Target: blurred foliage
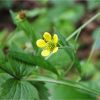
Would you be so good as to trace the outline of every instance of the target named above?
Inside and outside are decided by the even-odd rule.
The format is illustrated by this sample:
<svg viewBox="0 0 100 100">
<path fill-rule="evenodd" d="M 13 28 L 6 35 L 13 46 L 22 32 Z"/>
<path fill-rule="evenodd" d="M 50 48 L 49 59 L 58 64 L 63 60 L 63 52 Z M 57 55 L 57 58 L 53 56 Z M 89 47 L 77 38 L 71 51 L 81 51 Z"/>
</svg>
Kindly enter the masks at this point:
<svg viewBox="0 0 100 100">
<path fill-rule="evenodd" d="M 13 4 L 13 0 L 4 0 L 6 1 L 2 0 L 0 2 L 0 9 L 5 8 L 11 8 Z"/>
<path fill-rule="evenodd" d="M 62 100 L 66 99 L 70 100 L 81 99 L 91 100 L 95 100 L 96 98 L 95 97 L 84 92 L 79 90 L 80 89 L 70 88 L 72 87 L 67 87 L 63 85 L 58 85 L 50 84 L 51 83 L 47 84 L 47 86 L 50 90 L 51 94 L 50 100 L 58 100 L 62 99 Z"/>
<path fill-rule="evenodd" d="M 91 35 L 94 40 L 93 45 L 90 52 L 89 58 L 79 60 L 76 53 L 80 43 L 72 37 L 71 41 L 66 41 L 66 38 L 71 35 L 73 31 L 77 28 L 77 24 L 89 10 L 91 13 L 93 10 L 98 9 L 100 4 L 100 0 L 87 0 L 87 12 L 85 7 L 83 3 L 78 3 L 74 0 L 47 0 L 33 1 L 29 0 L 29 2 L 33 2 L 34 6 L 36 3 L 40 5 L 39 7 L 33 8 L 29 10 L 24 8 L 25 16 L 20 15 L 20 12 L 16 12 L 12 9 L 10 12 L 13 22 L 16 28 L 10 32 L 5 28 L 0 31 L 0 99 L 21 100 L 48 100 L 46 99 L 53 100 L 63 99 L 62 100 L 69 99 L 67 100 L 77 99 L 96 100 L 96 98 L 100 93 L 100 84 L 99 86 L 100 80 L 100 59 L 95 59 L 92 57 L 96 50 L 100 51 L 100 43 L 99 45 L 100 37 L 100 29 L 99 27 L 94 30 Z M 43 58 L 40 54 L 40 50 L 37 48 L 36 43 L 37 39 L 41 38 L 44 31 L 48 31 L 52 34 L 57 34 L 59 38 L 59 42 L 61 47 L 58 52 L 52 55 L 48 58 Z M 0 0 L 0 10 L 5 9 L 9 9 L 13 8 L 15 1 L 13 0 Z M 50 77 L 54 80 L 42 78 L 44 80 L 38 80 L 38 76 Z M 72 81 L 68 81 L 69 78 Z M 78 33 L 81 34 L 81 32 Z"/>
<path fill-rule="evenodd" d="M 93 44 L 94 48 L 95 49 L 99 49 L 100 47 L 100 43 L 99 45 L 100 41 L 100 37 L 99 39 L 100 35 L 100 28 L 98 27 L 93 33 L 94 45 Z"/>
</svg>

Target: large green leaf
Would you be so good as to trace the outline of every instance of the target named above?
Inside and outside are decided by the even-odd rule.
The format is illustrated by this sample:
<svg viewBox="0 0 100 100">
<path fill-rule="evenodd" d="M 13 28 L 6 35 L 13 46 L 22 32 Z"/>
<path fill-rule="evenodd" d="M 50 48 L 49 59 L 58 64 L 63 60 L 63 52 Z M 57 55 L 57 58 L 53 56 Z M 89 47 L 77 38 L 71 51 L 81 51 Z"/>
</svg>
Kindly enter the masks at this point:
<svg viewBox="0 0 100 100">
<path fill-rule="evenodd" d="M 54 84 L 49 83 L 48 85 L 47 83 L 47 87 L 51 90 L 49 91 L 53 91 L 51 93 L 50 100 L 96 100 L 96 97 L 85 92 L 80 90 L 81 89 L 78 89 L 67 86 Z"/>
<path fill-rule="evenodd" d="M 49 59 L 48 57 L 48 61 L 49 61 L 54 65 L 58 67 L 56 68 L 62 68 L 66 66 L 66 67 L 73 61 L 69 59 L 69 55 L 67 54 L 65 50 L 61 49 L 59 49 L 57 53 L 53 54 Z M 58 60 L 59 60 L 59 61 L 58 62 Z"/>
<path fill-rule="evenodd" d="M 0 96 L 0 99 L 5 100 L 3 99 L 10 100 L 39 100 L 38 92 L 36 88 L 28 82 L 19 80 L 12 79 L 8 79 L 4 84 L 2 84 L 1 88 L 2 86 L 2 88 Z"/>
<path fill-rule="evenodd" d="M 35 66 L 37 65 L 38 66 L 50 71 L 55 73 L 58 74 L 56 68 L 54 68 L 54 66 L 43 58 L 44 57 L 38 56 L 36 56 L 31 54 L 25 53 L 21 51 L 16 51 L 18 50 L 14 51 L 16 50 L 10 50 L 9 53 L 9 55 L 13 58 L 17 60 L 25 63 L 28 64 Z"/>
</svg>

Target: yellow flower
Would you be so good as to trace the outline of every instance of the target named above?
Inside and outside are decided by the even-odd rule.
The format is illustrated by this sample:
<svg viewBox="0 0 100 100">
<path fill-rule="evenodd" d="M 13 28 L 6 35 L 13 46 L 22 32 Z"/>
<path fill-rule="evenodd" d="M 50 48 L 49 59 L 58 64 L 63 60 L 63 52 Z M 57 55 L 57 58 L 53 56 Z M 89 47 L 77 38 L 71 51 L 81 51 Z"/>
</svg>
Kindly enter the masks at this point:
<svg viewBox="0 0 100 100">
<path fill-rule="evenodd" d="M 48 56 L 52 53 L 54 53 L 58 51 L 58 46 L 57 48 L 58 41 L 58 37 L 55 33 L 53 36 L 53 38 L 50 33 L 46 32 L 43 34 L 43 39 L 40 39 L 36 41 L 36 45 L 40 48 L 44 49 L 43 50 L 41 53 L 42 56 Z"/>
</svg>

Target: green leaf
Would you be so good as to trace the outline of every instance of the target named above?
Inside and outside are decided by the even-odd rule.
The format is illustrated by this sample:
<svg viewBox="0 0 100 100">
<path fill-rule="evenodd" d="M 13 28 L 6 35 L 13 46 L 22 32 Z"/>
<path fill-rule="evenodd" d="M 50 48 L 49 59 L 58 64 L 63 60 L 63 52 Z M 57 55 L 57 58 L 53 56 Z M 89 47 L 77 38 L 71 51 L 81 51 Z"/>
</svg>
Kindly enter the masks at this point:
<svg viewBox="0 0 100 100">
<path fill-rule="evenodd" d="M 77 56 L 76 55 L 74 49 L 72 49 L 72 48 L 69 43 L 69 42 L 66 41 L 65 37 L 64 37 L 58 32 L 56 32 L 59 38 L 61 45 L 64 46 L 64 49 L 69 56 L 70 58 L 74 63 L 79 72 L 81 72 L 81 66 Z"/>
<path fill-rule="evenodd" d="M 4 73 L 2 72 L 2 73 L 0 73 L 0 87 L 1 87 L 2 84 L 4 84 L 5 81 L 12 77 L 8 74 L 7 73 Z M 1 88 L 0 88 L 1 89 Z"/>
<path fill-rule="evenodd" d="M 19 79 L 23 77 L 23 76 L 27 76 L 31 74 L 32 74 L 33 70 L 35 67 L 34 67 L 30 65 L 25 64 L 21 62 L 15 60 L 8 56 L 8 58 L 6 55 L 6 58 L 2 52 L 0 52 L 1 56 L 0 54 L 0 65 L 1 73 L 2 71 L 7 73 L 14 77 Z"/>
<path fill-rule="evenodd" d="M 19 80 L 11 79 L 9 79 L 3 84 L 2 85 L 0 88 L 2 87 L 1 94 L 0 95 L 0 99 L 5 100 L 3 99 L 12 100 L 39 100 L 38 92 L 36 88 L 28 82 Z"/>
<path fill-rule="evenodd" d="M 10 50 L 9 53 L 9 55 L 13 58 L 17 60 L 25 63 L 28 64 L 35 66 L 38 66 L 50 71 L 53 72 L 58 75 L 58 73 L 56 69 L 57 68 L 53 68 L 55 67 L 43 58 L 44 57 L 39 56 L 31 55 L 33 54 L 24 53 L 21 51 Z"/>
<path fill-rule="evenodd" d="M 69 55 L 67 54 L 65 50 L 61 49 L 59 49 L 57 53 L 53 54 L 49 59 L 48 57 L 48 61 L 49 61 L 58 68 L 62 68 L 61 69 L 66 66 L 67 68 L 67 64 L 68 66 L 71 62 L 72 64 L 72 60 L 69 59 Z"/>
<path fill-rule="evenodd" d="M 8 74 L 6 73 L 1 72 L 3 73 L 0 73 L 0 94 L 2 89 L 2 84 L 4 84 L 6 80 L 7 80 L 12 77 Z"/>
<path fill-rule="evenodd" d="M 0 48 L 0 63 L 4 62 L 5 60 L 5 56 L 2 50 Z"/>
<path fill-rule="evenodd" d="M 50 94 L 47 87 L 46 87 L 44 82 L 33 82 L 35 81 L 31 82 L 33 86 L 34 85 L 38 91 L 40 99 L 41 100 L 48 100 L 48 98 L 50 95 Z"/>
<path fill-rule="evenodd" d="M 12 70 L 10 64 L 7 60 L 2 51 L 0 49 L 0 66 L 1 72 L 4 72 L 10 75 L 15 77 L 12 72 Z"/>
<path fill-rule="evenodd" d="M 9 58 L 9 62 L 11 65 L 11 71 L 14 75 L 20 79 L 25 76 L 29 76 L 31 73 L 32 75 L 32 73 L 35 68 L 34 66 L 25 64 L 21 62 L 15 60 L 11 58 Z"/>
<path fill-rule="evenodd" d="M 43 68 L 55 73 L 55 74 L 59 75 L 55 67 L 54 68 L 54 64 L 53 66 L 49 61 L 46 61 L 43 57 L 39 56 L 35 56 L 35 60 L 36 64 L 42 68 Z"/>
<path fill-rule="evenodd" d="M 77 89 L 72 87 L 61 85 L 53 84 L 49 83 L 48 87 L 47 85 L 48 89 L 50 89 L 50 91 L 52 91 L 50 95 L 51 95 L 50 98 L 50 100 L 68 100 L 66 99 L 71 100 L 80 100 L 78 99 L 83 100 L 96 100 L 96 97 L 85 92 L 80 90 L 81 89 Z"/>
<path fill-rule="evenodd" d="M 85 62 L 81 62 L 81 74 L 82 78 L 86 78 L 87 79 L 95 74 L 96 70 L 94 64 L 93 63 L 89 61 L 90 62 L 83 61 Z"/>
</svg>

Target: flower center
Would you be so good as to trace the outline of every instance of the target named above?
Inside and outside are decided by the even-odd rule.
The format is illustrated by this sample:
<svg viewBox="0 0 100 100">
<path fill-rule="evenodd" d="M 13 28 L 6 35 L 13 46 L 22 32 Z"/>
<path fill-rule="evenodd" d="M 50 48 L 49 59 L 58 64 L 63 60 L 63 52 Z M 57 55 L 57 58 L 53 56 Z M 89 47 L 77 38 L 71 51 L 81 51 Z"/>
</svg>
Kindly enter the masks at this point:
<svg viewBox="0 0 100 100">
<path fill-rule="evenodd" d="M 56 46 L 56 44 L 51 41 L 49 42 L 47 42 L 47 47 L 50 51 L 54 51 L 53 50 Z"/>
</svg>

